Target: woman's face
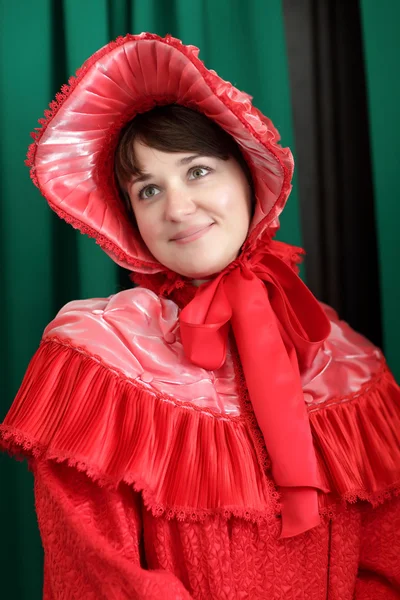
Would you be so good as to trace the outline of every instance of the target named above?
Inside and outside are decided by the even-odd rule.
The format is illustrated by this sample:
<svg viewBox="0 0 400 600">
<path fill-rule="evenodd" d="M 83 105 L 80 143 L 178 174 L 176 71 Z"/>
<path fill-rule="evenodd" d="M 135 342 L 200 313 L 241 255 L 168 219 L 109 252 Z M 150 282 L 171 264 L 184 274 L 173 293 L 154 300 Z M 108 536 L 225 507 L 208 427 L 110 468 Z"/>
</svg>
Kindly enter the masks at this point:
<svg viewBox="0 0 400 600">
<path fill-rule="evenodd" d="M 247 237 L 251 216 L 251 190 L 245 175 L 237 161 L 232 158 L 225 160 L 209 156 L 200 156 L 190 152 L 172 153 L 156 150 L 136 140 L 134 144 L 135 157 L 144 175 L 133 179 L 127 189 L 141 236 L 152 255 L 163 265 L 180 274 L 195 279 L 200 279 L 221 271 L 238 256 L 241 247 Z"/>
</svg>

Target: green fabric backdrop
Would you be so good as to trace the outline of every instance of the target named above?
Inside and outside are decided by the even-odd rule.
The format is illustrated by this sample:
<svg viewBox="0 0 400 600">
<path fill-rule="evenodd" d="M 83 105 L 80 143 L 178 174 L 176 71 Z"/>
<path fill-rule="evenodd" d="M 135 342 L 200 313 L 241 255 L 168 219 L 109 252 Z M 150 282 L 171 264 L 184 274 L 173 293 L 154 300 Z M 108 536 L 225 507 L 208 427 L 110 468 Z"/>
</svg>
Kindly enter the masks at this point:
<svg viewBox="0 0 400 600">
<path fill-rule="evenodd" d="M 16 2 L 0 0 L 0 113 L 2 128 L 0 195 L 1 292 L 2 304 L 0 330 L 3 352 L 0 368 L 0 419 L 4 416 L 18 388 L 29 360 L 38 345 L 43 329 L 63 304 L 73 298 L 108 295 L 118 290 L 117 269 L 96 245 L 56 218 L 31 182 L 24 161 L 30 132 L 57 90 L 91 53 L 111 39 L 127 32 L 151 31 L 163 35 L 169 33 L 201 48 L 201 58 L 222 76 L 253 95 L 257 106 L 272 118 L 282 135 L 282 143 L 294 149 L 289 86 L 281 0 L 189 0 L 63 0 L 20 0 Z M 6 456 L 0 456 L 1 481 L 0 512 L 2 522 L 1 567 L 1 596 L 7 598 L 36 600 L 42 597 L 42 552 L 34 512 L 32 478 L 24 466 L 18 466 Z M 396 318 L 397 336 L 400 332 L 399 322 L 390 285 L 395 234 L 394 208 L 385 204 L 393 183 L 385 183 L 387 164 L 381 159 L 380 148 L 387 148 L 387 132 L 377 117 L 373 125 L 374 160 L 381 233 L 382 276 L 384 293 L 385 324 L 389 333 Z M 301 246 L 296 186 L 283 216 L 281 238 Z M 378 101 L 373 97 L 374 82 L 379 70 L 374 56 L 375 48 L 368 46 L 372 69 L 368 71 L 373 113 Z M 367 43 L 375 17 L 368 10 L 374 3 L 364 1 Z M 387 339 L 392 366 L 396 367 L 396 349 L 388 334 Z M 389 88 L 390 72 L 396 72 L 394 61 L 386 79 L 380 71 L 378 80 Z M 388 141 L 395 148 L 395 134 Z"/>
<path fill-rule="evenodd" d="M 382 313 L 385 355 L 399 382 L 400 382 L 400 310 L 400 284 L 399 269 L 400 261 L 399 208 L 400 136 L 400 78 L 399 74 L 400 46 L 399 39 L 400 3 L 396 0 L 361 0 L 361 12 L 364 36 L 364 48 L 368 94 L 371 143 L 375 191 L 379 257 L 381 278 Z"/>
</svg>

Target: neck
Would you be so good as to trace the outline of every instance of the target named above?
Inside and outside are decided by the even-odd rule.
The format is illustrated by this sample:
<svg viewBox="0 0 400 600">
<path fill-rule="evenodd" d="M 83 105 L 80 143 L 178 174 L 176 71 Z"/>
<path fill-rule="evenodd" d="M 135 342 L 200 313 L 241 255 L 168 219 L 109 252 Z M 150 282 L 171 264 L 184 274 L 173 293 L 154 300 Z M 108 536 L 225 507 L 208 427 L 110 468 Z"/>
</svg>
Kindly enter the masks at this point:
<svg viewBox="0 0 400 600">
<path fill-rule="evenodd" d="M 208 280 L 192 280 L 191 282 L 195 287 L 199 287 L 199 286 L 207 281 Z"/>
</svg>

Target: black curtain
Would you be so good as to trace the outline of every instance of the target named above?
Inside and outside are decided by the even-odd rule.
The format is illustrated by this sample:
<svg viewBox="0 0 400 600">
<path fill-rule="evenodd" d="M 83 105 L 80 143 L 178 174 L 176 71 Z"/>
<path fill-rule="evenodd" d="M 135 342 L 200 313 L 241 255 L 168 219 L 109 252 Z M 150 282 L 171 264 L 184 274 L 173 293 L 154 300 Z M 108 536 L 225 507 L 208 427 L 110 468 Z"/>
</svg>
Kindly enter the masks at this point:
<svg viewBox="0 0 400 600">
<path fill-rule="evenodd" d="M 295 137 L 295 153 L 299 191 L 303 238 L 307 256 L 305 264 L 307 283 L 318 298 L 334 307 L 343 319 L 378 345 L 382 347 L 382 337 L 378 264 L 366 89 L 359 1 L 315 0 L 283 0 Z"/>
</svg>

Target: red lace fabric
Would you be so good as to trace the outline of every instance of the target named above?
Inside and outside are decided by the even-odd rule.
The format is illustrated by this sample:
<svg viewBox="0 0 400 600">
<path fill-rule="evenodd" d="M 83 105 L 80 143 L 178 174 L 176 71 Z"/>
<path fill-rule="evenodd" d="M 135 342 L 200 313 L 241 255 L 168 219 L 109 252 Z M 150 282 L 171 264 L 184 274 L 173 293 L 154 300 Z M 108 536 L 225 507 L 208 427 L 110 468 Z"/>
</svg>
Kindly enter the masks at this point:
<svg viewBox="0 0 400 600">
<path fill-rule="evenodd" d="M 398 468 L 400 461 L 398 438 L 400 423 L 398 388 L 385 365 L 354 393 L 310 405 L 309 416 L 321 472 L 331 493 L 320 497 L 321 524 L 300 535 L 279 540 L 281 524 L 278 495 L 271 477 L 269 458 L 251 406 L 238 359 L 235 363 L 238 392 L 243 405 L 240 417 L 218 416 L 147 390 L 81 347 L 55 338 L 44 339 L 29 367 L 14 404 L 0 428 L 0 448 L 28 456 L 35 476 L 36 509 L 45 553 L 44 600 L 111 599 L 284 600 L 373 600 L 400 598 L 400 506 Z M 169 283 L 174 300 L 185 306 L 195 291 L 192 285 L 176 285 L 178 280 Z"/>
<path fill-rule="evenodd" d="M 314 406 L 309 416 L 321 466 L 332 494 L 321 497 L 322 524 L 305 533 L 288 539 L 278 539 L 281 524 L 268 458 L 247 395 L 239 364 L 236 360 L 236 376 L 243 404 L 243 416 L 232 419 L 222 418 L 150 393 L 82 349 L 53 339 L 45 340 L 30 365 L 18 395 L 0 431 L 0 446 L 14 453 L 28 455 L 35 475 L 36 508 L 45 554 L 45 600 L 147 598 L 217 600 L 223 599 L 380 600 L 400 597 L 400 503 L 396 473 L 399 461 L 395 431 L 399 424 L 398 388 L 385 368 L 354 394 Z"/>
<path fill-rule="evenodd" d="M 68 600 L 72 599 L 115 600 L 143 598 L 187 600 L 191 597 L 182 584 L 172 573 L 151 571 L 146 571 L 140 567 L 139 538 L 141 534 L 141 524 L 137 498 L 127 486 L 113 492 L 102 489 L 89 480 L 85 475 L 64 465 L 56 465 L 39 461 L 34 465 L 36 509 L 45 553 L 44 600 Z"/>
<path fill-rule="evenodd" d="M 237 518 L 225 519 L 217 515 L 203 523 L 193 523 L 154 517 L 143 505 L 140 495 L 124 484 L 114 491 L 101 488 L 85 475 L 63 464 L 39 461 L 34 465 L 36 506 L 45 553 L 45 575 L 44 600 L 94 599 L 98 600 L 135 599 L 262 600 L 306 599 L 311 600 L 387 600 L 400 598 L 400 499 L 394 499 L 376 510 L 354 506 L 340 512 L 333 522 L 327 522 L 304 534 L 290 539 L 278 540 L 279 522 L 251 523 Z"/>
</svg>

